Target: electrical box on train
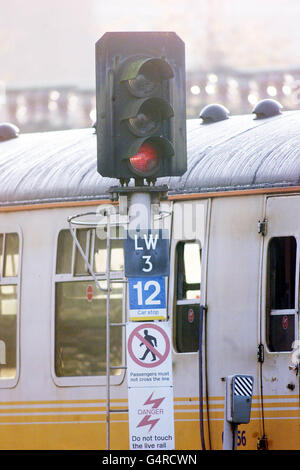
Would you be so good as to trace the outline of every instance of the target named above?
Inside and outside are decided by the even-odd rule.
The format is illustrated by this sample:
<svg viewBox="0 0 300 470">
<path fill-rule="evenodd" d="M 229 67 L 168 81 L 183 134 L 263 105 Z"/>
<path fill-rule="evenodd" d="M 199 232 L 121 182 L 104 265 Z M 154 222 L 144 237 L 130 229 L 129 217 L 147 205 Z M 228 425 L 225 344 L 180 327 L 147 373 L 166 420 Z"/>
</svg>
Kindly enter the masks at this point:
<svg viewBox="0 0 300 470">
<path fill-rule="evenodd" d="M 228 376 L 226 380 L 226 388 L 227 386 L 226 395 L 228 401 L 226 409 L 227 409 L 227 421 L 237 424 L 245 424 L 249 423 L 250 419 L 251 408 L 253 391 L 253 384 L 254 380 L 253 376 L 241 374 L 237 375 Z"/>
<path fill-rule="evenodd" d="M 113 32 L 105 34 L 96 44 L 96 96 L 97 118 L 96 124 L 97 142 L 97 162 L 98 172 L 103 176 L 116 178 L 127 184 L 132 177 L 142 183 L 145 179 L 149 182 L 155 182 L 156 178 L 166 176 L 180 176 L 187 170 L 186 142 L 186 99 L 185 70 L 185 47 L 183 41 L 173 32 Z"/>
</svg>

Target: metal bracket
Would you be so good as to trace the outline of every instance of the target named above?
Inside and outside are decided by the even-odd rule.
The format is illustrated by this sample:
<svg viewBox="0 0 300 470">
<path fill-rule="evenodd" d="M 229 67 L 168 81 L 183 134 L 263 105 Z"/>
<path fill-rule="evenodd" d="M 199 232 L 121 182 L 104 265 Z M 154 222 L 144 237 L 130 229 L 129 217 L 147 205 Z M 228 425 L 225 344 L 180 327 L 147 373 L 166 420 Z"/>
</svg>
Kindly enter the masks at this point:
<svg viewBox="0 0 300 470">
<path fill-rule="evenodd" d="M 257 358 L 257 359 L 259 363 L 263 363 L 264 361 L 264 346 L 261 342 L 259 345 L 258 343 Z"/>
<path fill-rule="evenodd" d="M 263 219 L 263 221 L 258 220 L 258 233 L 262 235 L 263 236 L 265 236 L 267 233 L 267 226 L 268 222 L 267 219 Z"/>
<path fill-rule="evenodd" d="M 257 445 L 257 449 L 260 450 L 268 450 L 268 440 L 266 435 L 261 436 L 263 437 L 258 438 Z"/>
<path fill-rule="evenodd" d="M 162 200 L 167 200 L 168 187 L 167 185 L 157 186 L 144 186 L 116 186 L 110 187 L 108 191 L 110 194 L 111 201 L 116 203 L 121 195 L 129 195 L 135 193 L 151 193 L 151 199 Z"/>
</svg>

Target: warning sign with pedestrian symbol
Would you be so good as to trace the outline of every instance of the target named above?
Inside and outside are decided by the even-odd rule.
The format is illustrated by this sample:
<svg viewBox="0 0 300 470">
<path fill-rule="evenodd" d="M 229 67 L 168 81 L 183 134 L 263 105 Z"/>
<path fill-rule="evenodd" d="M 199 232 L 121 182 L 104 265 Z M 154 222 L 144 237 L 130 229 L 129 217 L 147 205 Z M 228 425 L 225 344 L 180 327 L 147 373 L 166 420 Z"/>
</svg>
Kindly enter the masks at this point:
<svg viewBox="0 0 300 470">
<path fill-rule="evenodd" d="M 153 322 L 149 323 L 127 323 L 127 358 L 128 380 L 128 387 L 145 387 L 154 385 L 157 386 L 172 386 L 172 366 L 170 340 L 170 326 L 166 323 L 158 323 Z"/>
</svg>

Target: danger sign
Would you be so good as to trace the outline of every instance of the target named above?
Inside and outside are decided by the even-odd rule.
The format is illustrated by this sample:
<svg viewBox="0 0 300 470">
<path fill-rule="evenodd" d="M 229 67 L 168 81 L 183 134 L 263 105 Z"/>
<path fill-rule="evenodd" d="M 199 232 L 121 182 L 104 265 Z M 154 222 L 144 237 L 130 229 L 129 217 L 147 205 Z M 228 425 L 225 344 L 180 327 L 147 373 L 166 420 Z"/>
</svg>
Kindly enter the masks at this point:
<svg viewBox="0 0 300 470">
<path fill-rule="evenodd" d="M 172 369 L 170 339 L 170 328 L 168 324 L 151 322 L 152 323 L 131 323 L 127 324 L 127 352 L 128 384 L 129 387 L 143 387 L 151 385 L 160 386 L 168 386 L 172 385 Z"/>
<path fill-rule="evenodd" d="M 174 433 L 173 395 L 173 387 L 160 387 L 158 388 L 152 388 L 128 389 L 129 408 L 130 450 L 169 450 L 175 448 Z"/>
</svg>

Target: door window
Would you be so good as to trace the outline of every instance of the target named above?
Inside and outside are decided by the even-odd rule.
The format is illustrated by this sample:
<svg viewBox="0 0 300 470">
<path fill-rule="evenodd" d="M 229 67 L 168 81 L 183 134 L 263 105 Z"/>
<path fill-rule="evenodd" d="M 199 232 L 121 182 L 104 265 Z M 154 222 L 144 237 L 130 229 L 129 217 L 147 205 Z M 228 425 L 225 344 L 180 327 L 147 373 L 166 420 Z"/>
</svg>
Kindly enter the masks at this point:
<svg viewBox="0 0 300 470">
<path fill-rule="evenodd" d="M 296 252 L 297 246 L 295 237 L 275 237 L 270 240 L 268 249 L 267 310 L 267 344 L 270 352 L 292 351 L 292 344 L 295 339 L 296 325 L 296 308 L 295 304 L 296 282 Z"/>
<path fill-rule="evenodd" d="M 201 275 L 201 248 L 199 243 L 195 241 L 185 241 L 177 243 L 176 252 L 176 267 L 175 272 L 177 273 L 176 286 L 175 327 L 176 348 L 178 352 L 194 352 L 198 350 L 199 323 L 200 301 Z"/>
</svg>

